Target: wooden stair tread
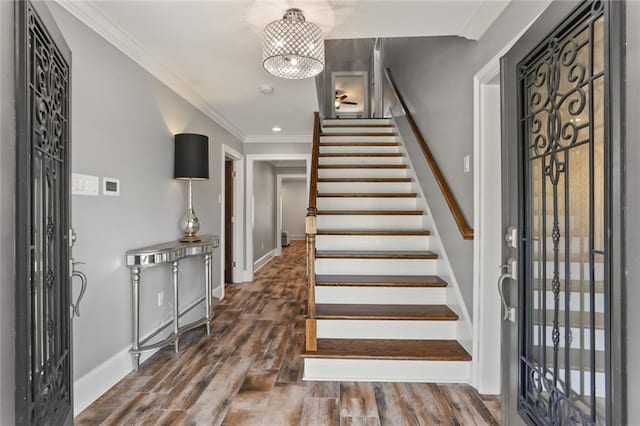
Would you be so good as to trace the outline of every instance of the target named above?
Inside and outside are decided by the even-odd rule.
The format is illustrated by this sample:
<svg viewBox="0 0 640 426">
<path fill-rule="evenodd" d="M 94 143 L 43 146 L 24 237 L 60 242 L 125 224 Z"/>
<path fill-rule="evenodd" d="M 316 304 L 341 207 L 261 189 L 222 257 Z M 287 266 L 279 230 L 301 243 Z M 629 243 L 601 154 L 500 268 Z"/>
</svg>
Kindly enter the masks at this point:
<svg viewBox="0 0 640 426">
<path fill-rule="evenodd" d="M 430 259 L 437 259 L 438 255 L 430 251 L 395 251 L 397 250 L 387 251 L 333 250 L 316 250 L 316 259 L 321 259 L 325 258 L 332 259 L 403 259 L 407 260 Z"/>
<path fill-rule="evenodd" d="M 394 132 L 375 132 L 377 133 L 369 132 L 343 132 L 339 133 L 323 133 L 319 136 L 324 137 L 358 137 L 363 136 L 368 137 L 372 136 L 373 137 L 393 137 L 398 135 Z"/>
<path fill-rule="evenodd" d="M 316 304 L 316 319 L 323 319 L 384 320 L 420 320 L 443 321 L 454 321 L 458 320 L 458 315 L 445 305 L 396 305 L 374 304 Z"/>
<path fill-rule="evenodd" d="M 316 275 L 316 286 L 343 286 L 366 287 L 415 287 L 442 288 L 447 286 L 447 283 L 438 276 L 390 276 L 346 275 Z"/>
<path fill-rule="evenodd" d="M 419 195 L 416 193 L 318 193 L 317 197 L 326 198 L 415 198 Z"/>
<path fill-rule="evenodd" d="M 372 177 L 367 178 L 355 177 L 350 178 L 319 178 L 317 183 L 338 183 L 342 182 L 351 183 L 410 183 L 413 179 L 409 177 L 405 178 L 394 178 Z"/>
<path fill-rule="evenodd" d="M 317 166 L 320 169 L 407 169 L 409 165 L 405 164 L 322 164 Z"/>
<path fill-rule="evenodd" d="M 320 153 L 318 157 L 404 157 L 404 153 L 380 153 L 374 152 L 376 153 L 370 152 L 346 152 L 344 153 Z"/>
<path fill-rule="evenodd" d="M 366 124 L 362 123 L 364 124 L 326 124 L 321 127 L 325 128 L 391 128 L 396 127 L 392 124 Z"/>
<path fill-rule="evenodd" d="M 361 236 L 427 236 L 432 233 L 428 230 L 318 230 L 316 235 L 338 235 Z"/>
<path fill-rule="evenodd" d="M 305 351 L 300 355 L 304 358 L 310 358 L 369 359 L 392 360 L 447 361 L 471 361 L 471 356 L 456 340 L 410 340 L 388 339 L 318 339 L 317 344 L 318 350 L 313 352 Z"/>
<path fill-rule="evenodd" d="M 320 142 L 319 147 L 336 147 L 353 146 L 358 147 L 356 146 L 379 147 L 396 147 L 400 146 L 400 142 L 383 142 L 365 141 L 363 142 L 358 141 L 354 142 Z"/>
<path fill-rule="evenodd" d="M 422 215 L 424 211 L 420 210 L 320 210 L 316 212 L 319 215 Z"/>
</svg>

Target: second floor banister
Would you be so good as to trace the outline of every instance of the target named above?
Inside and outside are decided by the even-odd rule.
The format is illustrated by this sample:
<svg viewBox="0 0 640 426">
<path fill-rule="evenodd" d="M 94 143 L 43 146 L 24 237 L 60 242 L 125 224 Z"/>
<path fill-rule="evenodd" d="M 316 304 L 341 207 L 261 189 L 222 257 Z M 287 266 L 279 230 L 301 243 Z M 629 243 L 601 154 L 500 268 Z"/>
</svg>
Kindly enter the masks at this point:
<svg viewBox="0 0 640 426">
<path fill-rule="evenodd" d="M 320 136 L 320 121 L 319 112 L 315 112 L 314 117 L 312 149 L 312 157 L 310 175 L 309 202 L 305 220 L 306 258 L 307 296 L 307 310 L 305 324 L 305 349 L 308 351 L 317 351 L 317 327 L 315 297 L 315 252 L 317 228 L 317 199 L 318 189 L 317 185 L 318 177 L 318 167 Z"/>
</svg>

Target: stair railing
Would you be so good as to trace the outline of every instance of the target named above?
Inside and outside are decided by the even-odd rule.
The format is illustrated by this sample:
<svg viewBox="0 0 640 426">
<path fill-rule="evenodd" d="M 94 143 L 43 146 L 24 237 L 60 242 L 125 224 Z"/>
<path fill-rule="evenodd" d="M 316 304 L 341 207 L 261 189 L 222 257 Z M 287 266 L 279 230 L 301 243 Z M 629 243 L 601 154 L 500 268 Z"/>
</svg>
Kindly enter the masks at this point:
<svg viewBox="0 0 640 426">
<path fill-rule="evenodd" d="M 320 121 L 319 112 L 314 112 L 314 120 L 311 164 L 310 177 L 309 202 L 305 222 L 306 246 L 306 266 L 307 288 L 307 310 L 305 322 L 305 347 L 306 351 L 317 351 L 317 328 L 315 296 L 316 277 L 315 272 L 316 238 L 317 230 L 317 196 L 318 190 L 317 186 L 318 174 L 319 145 L 320 141 Z"/>
<path fill-rule="evenodd" d="M 386 78 L 395 97 L 401 106 L 410 127 L 432 171 L 457 225 L 464 240 L 472 240 L 474 237 L 474 230 L 469 226 L 459 205 L 454 195 L 435 158 L 429 148 L 426 141 L 418 127 L 404 99 L 400 93 L 392 77 L 390 68 L 386 68 L 385 71 Z"/>
</svg>

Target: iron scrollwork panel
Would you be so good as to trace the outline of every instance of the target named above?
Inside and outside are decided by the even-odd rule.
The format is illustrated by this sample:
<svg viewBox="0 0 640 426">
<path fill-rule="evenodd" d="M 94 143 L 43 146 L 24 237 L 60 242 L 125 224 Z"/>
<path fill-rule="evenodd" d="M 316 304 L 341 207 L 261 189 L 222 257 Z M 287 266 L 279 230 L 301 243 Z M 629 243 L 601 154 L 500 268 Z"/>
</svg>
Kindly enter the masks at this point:
<svg viewBox="0 0 640 426">
<path fill-rule="evenodd" d="M 606 309 L 603 296 L 608 284 L 606 275 L 607 251 L 604 192 L 605 176 L 604 88 L 607 77 L 604 54 L 606 6 L 603 1 L 586 1 L 555 31 L 519 65 L 521 147 L 523 154 L 523 187 L 524 226 L 522 302 L 524 307 L 520 330 L 520 380 L 519 407 L 522 414 L 534 424 L 604 424 L 606 400 Z"/>
<path fill-rule="evenodd" d="M 29 424 L 60 424 L 68 417 L 71 404 L 71 352 L 69 282 L 68 202 L 69 96 L 70 72 L 69 65 L 31 4 L 27 3 L 27 50 L 28 142 L 30 146 L 30 181 L 29 185 L 30 213 L 28 237 L 30 245 L 28 278 L 29 292 L 28 362 L 29 378 L 27 393 L 27 415 Z"/>
</svg>

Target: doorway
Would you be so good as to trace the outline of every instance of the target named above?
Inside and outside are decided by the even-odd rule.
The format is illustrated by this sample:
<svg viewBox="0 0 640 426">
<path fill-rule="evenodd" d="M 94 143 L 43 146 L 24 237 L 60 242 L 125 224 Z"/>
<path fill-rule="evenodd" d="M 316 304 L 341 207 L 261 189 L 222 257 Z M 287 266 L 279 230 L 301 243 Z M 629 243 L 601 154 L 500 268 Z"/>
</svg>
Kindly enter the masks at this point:
<svg viewBox="0 0 640 426">
<path fill-rule="evenodd" d="M 244 199 L 243 195 L 244 187 L 243 173 L 244 169 L 244 158 L 242 154 L 227 145 L 222 144 L 220 155 L 220 172 L 221 192 L 218 200 L 220 207 L 221 248 L 220 253 L 220 278 L 221 286 L 213 291 L 215 297 L 224 298 L 225 284 L 243 282 L 243 260 L 244 242 L 242 220 L 242 213 L 244 209 Z"/>
<path fill-rule="evenodd" d="M 234 220 L 233 211 L 234 189 L 233 183 L 235 175 L 233 160 L 229 158 L 225 158 L 225 180 L 224 185 L 225 189 L 224 212 L 224 220 L 225 224 L 224 228 L 225 236 L 225 244 L 224 248 L 225 252 L 224 277 L 224 283 L 233 283 L 233 269 L 234 265 L 233 252 L 234 239 L 233 238 L 233 224 Z"/>
<path fill-rule="evenodd" d="M 343 72 L 331 72 L 331 79 L 332 86 L 335 97 L 331 117 L 334 118 L 344 118 L 349 119 L 366 118 L 370 117 L 369 86 L 368 72 L 364 71 L 345 71 Z"/>
<path fill-rule="evenodd" d="M 621 165 L 611 160 L 619 152 L 620 141 L 616 129 L 620 122 L 609 112 L 622 101 L 610 78 L 618 72 L 620 65 L 611 54 L 623 47 L 610 41 L 619 39 L 620 25 L 615 22 L 621 2 L 593 0 L 580 3 L 554 2 L 549 7 L 502 60 L 502 92 L 503 230 L 511 228 L 502 251 L 502 260 L 515 259 L 511 272 L 513 284 L 506 289 L 506 299 L 515 310 L 514 322 L 503 321 L 503 410 L 505 423 L 556 424 L 620 424 L 626 395 L 618 385 L 623 366 L 612 367 L 612 347 L 623 345 L 619 313 L 611 308 L 622 304 L 618 287 L 622 282 L 610 279 L 622 266 L 623 260 L 611 256 L 611 247 L 621 238 L 612 211 L 619 199 L 612 196 L 611 178 L 623 176 Z"/>
<path fill-rule="evenodd" d="M 70 203 L 71 151 L 71 52 L 47 7 L 44 2 L 17 1 L 15 18 L 16 62 L 16 164 L 17 182 L 16 213 L 16 293 L 15 297 L 16 325 L 15 353 L 16 407 L 16 424 L 36 424 L 69 425 L 73 423 L 72 326 L 70 313 L 71 299 L 71 207 Z"/>
</svg>

